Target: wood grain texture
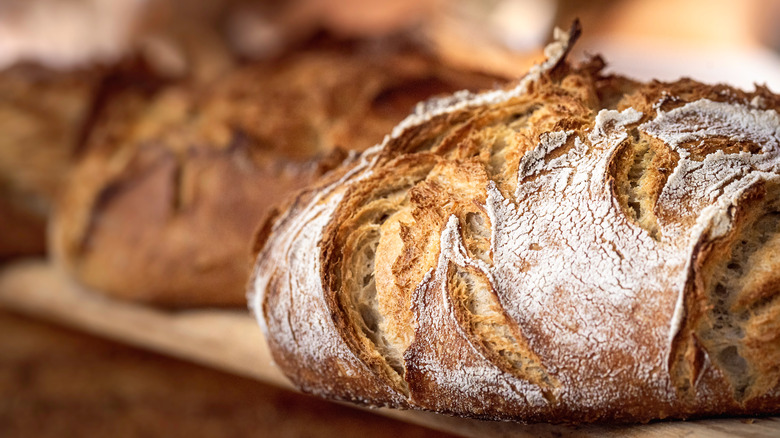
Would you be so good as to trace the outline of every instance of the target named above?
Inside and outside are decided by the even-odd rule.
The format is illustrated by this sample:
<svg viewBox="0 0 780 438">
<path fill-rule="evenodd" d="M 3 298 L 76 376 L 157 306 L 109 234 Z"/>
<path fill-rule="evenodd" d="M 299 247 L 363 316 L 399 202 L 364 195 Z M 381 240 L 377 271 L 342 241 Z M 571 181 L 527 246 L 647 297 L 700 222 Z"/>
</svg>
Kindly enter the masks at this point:
<svg viewBox="0 0 780 438">
<path fill-rule="evenodd" d="M 245 310 L 203 310 L 170 312 L 115 300 L 84 290 L 45 261 L 34 260 L 5 266 L 0 272 L 0 306 L 31 315 L 60 322 L 99 335 L 259 380 L 285 388 L 291 388 L 289 382 L 273 364 L 259 328 Z M 374 412 L 401 420 L 468 437 L 566 437 L 571 436 L 600 437 L 671 437 L 694 436 L 721 437 L 743 436 L 748 437 L 780 437 L 780 418 L 730 418 L 675 422 L 660 422 L 643 425 L 615 426 L 576 426 L 537 424 L 526 425 L 511 423 L 476 421 L 423 412 L 380 409 Z"/>
<path fill-rule="evenodd" d="M 372 438 L 453 438 L 453 435 L 384 417 L 273 386 L 261 382 L 107 339 L 0 308 L 0 406 L 0 436 L 4 438 L 103 438 L 191 437 L 206 438 L 252 438 L 260 436 L 279 438 L 363 438 L 370 434 Z"/>
</svg>

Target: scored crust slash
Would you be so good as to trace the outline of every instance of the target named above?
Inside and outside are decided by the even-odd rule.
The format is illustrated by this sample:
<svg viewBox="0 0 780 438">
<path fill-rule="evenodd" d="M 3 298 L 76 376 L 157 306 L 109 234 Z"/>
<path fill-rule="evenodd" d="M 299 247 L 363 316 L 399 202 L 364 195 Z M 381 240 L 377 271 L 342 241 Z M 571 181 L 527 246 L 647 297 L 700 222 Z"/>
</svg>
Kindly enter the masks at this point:
<svg viewBox="0 0 780 438">
<path fill-rule="evenodd" d="M 304 391 L 373 406 L 412 408 L 486 419 L 565 422 L 631 421 L 727 414 L 780 413 L 780 98 L 761 87 L 749 93 L 723 85 L 709 86 L 690 80 L 643 83 L 603 73 L 604 62 L 596 57 L 576 67 L 564 58 L 580 28 L 576 24 L 570 34 L 559 31 L 546 52 L 548 58 L 511 87 L 475 94 L 464 92 L 420 104 L 380 145 L 344 162 L 261 227 L 257 237 L 258 256 L 250 290 L 250 303 L 262 325 L 277 365 Z"/>
</svg>

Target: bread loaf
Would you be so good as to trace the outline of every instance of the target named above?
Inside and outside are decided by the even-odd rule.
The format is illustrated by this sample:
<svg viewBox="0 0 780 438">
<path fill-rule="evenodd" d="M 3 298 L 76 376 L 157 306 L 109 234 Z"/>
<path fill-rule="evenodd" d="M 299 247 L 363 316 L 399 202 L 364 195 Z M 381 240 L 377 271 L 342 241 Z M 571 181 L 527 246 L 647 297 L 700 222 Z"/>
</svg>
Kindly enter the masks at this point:
<svg viewBox="0 0 780 438">
<path fill-rule="evenodd" d="M 171 86 L 151 98 L 107 105 L 92 131 L 85 153 L 55 214 L 52 239 L 56 260 L 86 286 L 119 297 L 169 306 L 246 306 L 245 285 L 250 273 L 249 242 L 258 223 L 270 207 L 344 159 L 347 149 L 362 150 L 380 141 L 385 132 L 406 116 L 417 100 L 463 88 L 478 89 L 495 83 L 496 77 L 456 70 L 434 58 L 418 45 L 404 44 L 371 47 L 364 43 L 328 41 L 271 61 L 248 64 L 207 87 Z"/>
<path fill-rule="evenodd" d="M 565 422 L 631 421 L 727 414 L 780 413 L 780 98 L 761 87 L 749 93 L 723 85 L 709 86 L 690 80 L 642 83 L 602 73 L 604 64 L 598 57 L 576 67 L 564 59 L 579 30 L 576 26 L 547 48 L 547 59 L 512 87 L 475 94 L 463 92 L 422 104 L 378 146 L 347 162 L 301 193 L 258 231 L 256 267 L 249 286 L 250 303 L 262 326 L 276 363 L 302 391 L 367 405 L 419 409 L 486 419 Z"/>
</svg>

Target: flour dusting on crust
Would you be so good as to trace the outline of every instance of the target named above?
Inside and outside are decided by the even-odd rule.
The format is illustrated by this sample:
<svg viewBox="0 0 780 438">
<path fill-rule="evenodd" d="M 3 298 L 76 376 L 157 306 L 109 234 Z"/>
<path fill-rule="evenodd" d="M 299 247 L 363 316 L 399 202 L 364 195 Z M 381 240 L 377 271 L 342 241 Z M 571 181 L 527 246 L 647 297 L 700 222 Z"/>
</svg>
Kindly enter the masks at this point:
<svg viewBox="0 0 780 438">
<path fill-rule="evenodd" d="M 734 206 L 743 192 L 761 180 L 769 180 L 777 178 L 780 171 L 780 118 L 774 110 L 761 110 L 738 104 L 729 104 L 702 99 L 665 112 L 659 111 L 658 116 L 640 127 L 645 132 L 662 140 L 681 157 L 659 197 L 658 204 L 663 211 L 659 218 L 668 235 L 688 234 L 688 252 L 692 251 L 703 234 L 708 233 L 711 239 L 726 234 L 731 225 L 730 208 Z M 720 150 L 710 154 L 700 161 L 693 160 L 684 144 L 703 140 L 710 137 L 723 137 L 735 142 L 740 141 L 750 142 L 761 146 L 761 151 L 757 154 L 745 152 L 727 154 Z M 681 283 L 668 338 L 673 339 L 680 330 L 684 311 L 684 296 L 685 285 Z M 670 222 L 664 218 L 674 218 Z"/>
<path fill-rule="evenodd" d="M 565 154 L 547 161 L 545 157 L 540 158 L 536 166 L 521 167 L 518 182 L 543 169 L 545 173 L 518 185 L 514 200 L 505 198 L 492 183 L 488 188 L 487 212 L 493 225 L 491 248 L 494 255 L 491 271 L 497 293 L 509 315 L 523 327 L 531 347 L 546 359 L 545 364 L 562 383 L 564 392 L 560 397 L 572 403 L 587 402 L 593 406 L 608 406 L 619 397 L 625 397 L 626 387 L 617 391 L 615 382 L 627 378 L 641 382 L 643 386 L 631 389 L 639 392 L 656 391 L 662 397 L 672 392 L 660 373 L 666 351 L 666 332 L 662 330 L 648 331 L 641 320 L 655 314 L 669 314 L 674 303 L 660 293 L 681 279 L 685 259 L 669 245 L 658 243 L 640 228 L 632 224 L 614 203 L 607 182 L 607 163 L 627 135 L 625 126 L 639 121 L 641 114 L 630 109 L 622 112 L 604 110 L 597 116 L 595 125 L 587 139 L 575 138 L 574 146 Z M 602 369 L 605 358 L 624 355 L 636 358 L 621 369 Z M 542 142 L 538 149 L 551 149 Z M 585 359 L 572 364 L 571 358 Z M 537 156 L 533 150 L 526 157 Z"/>
<path fill-rule="evenodd" d="M 526 381 L 506 374 L 479 351 L 473 344 L 468 342 L 469 337 L 455 318 L 451 295 L 447 287 L 447 275 L 451 264 L 474 267 L 490 275 L 488 266 L 480 260 L 468 256 L 460 238 L 458 219 L 453 216 L 448 221 L 440 240 L 441 249 L 437 267 L 426 275 L 426 279 L 417 289 L 413 300 L 416 320 L 416 341 L 405 354 L 406 362 L 415 364 L 409 370 L 410 380 L 427 384 L 427 393 L 459 394 L 457 406 L 443 406 L 444 400 L 438 400 L 434 397 L 415 401 L 423 405 L 440 410 L 450 410 L 463 413 L 478 412 L 490 404 L 489 400 L 498 399 L 500 404 L 511 405 L 514 409 L 534 407 L 539 408 L 548 404 L 540 388 Z M 429 348 L 431 342 L 448 346 L 447 350 Z"/>
</svg>

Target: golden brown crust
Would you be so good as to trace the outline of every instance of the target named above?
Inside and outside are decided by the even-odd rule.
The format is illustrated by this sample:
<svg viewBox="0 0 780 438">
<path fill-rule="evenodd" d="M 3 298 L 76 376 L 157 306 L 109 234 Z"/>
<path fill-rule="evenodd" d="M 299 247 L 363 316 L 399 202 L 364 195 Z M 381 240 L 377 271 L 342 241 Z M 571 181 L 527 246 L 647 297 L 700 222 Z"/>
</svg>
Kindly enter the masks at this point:
<svg viewBox="0 0 780 438">
<path fill-rule="evenodd" d="M 361 150 L 381 141 L 383 134 L 410 111 L 413 103 L 425 97 L 464 88 L 478 89 L 492 86 L 495 78 L 456 71 L 415 48 L 375 52 L 359 46 L 337 44 L 308 50 L 273 61 L 252 64 L 239 69 L 206 88 L 168 87 L 151 99 L 131 95 L 108 105 L 92 133 L 84 162 L 79 166 L 56 218 L 53 237 L 58 259 L 83 283 L 109 294 L 168 306 L 241 305 L 245 302 L 244 288 L 249 268 L 250 237 L 260 219 L 276 204 L 346 158 L 345 148 Z"/>
<path fill-rule="evenodd" d="M 780 313 L 776 272 L 780 227 L 780 122 L 776 97 L 761 88 L 752 93 L 689 81 L 643 84 L 599 73 L 604 63 L 597 59 L 577 68 L 561 62 L 567 44 L 550 49 L 551 58 L 510 89 L 431 101 L 393 130 L 380 149 L 373 149 L 304 193 L 266 229 L 250 289 L 253 306 L 281 368 L 300 388 L 320 395 L 483 418 L 563 422 L 632 421 L 726 414 L 759 414 L 780 412 L 777 318 Z"/>
</svg>

